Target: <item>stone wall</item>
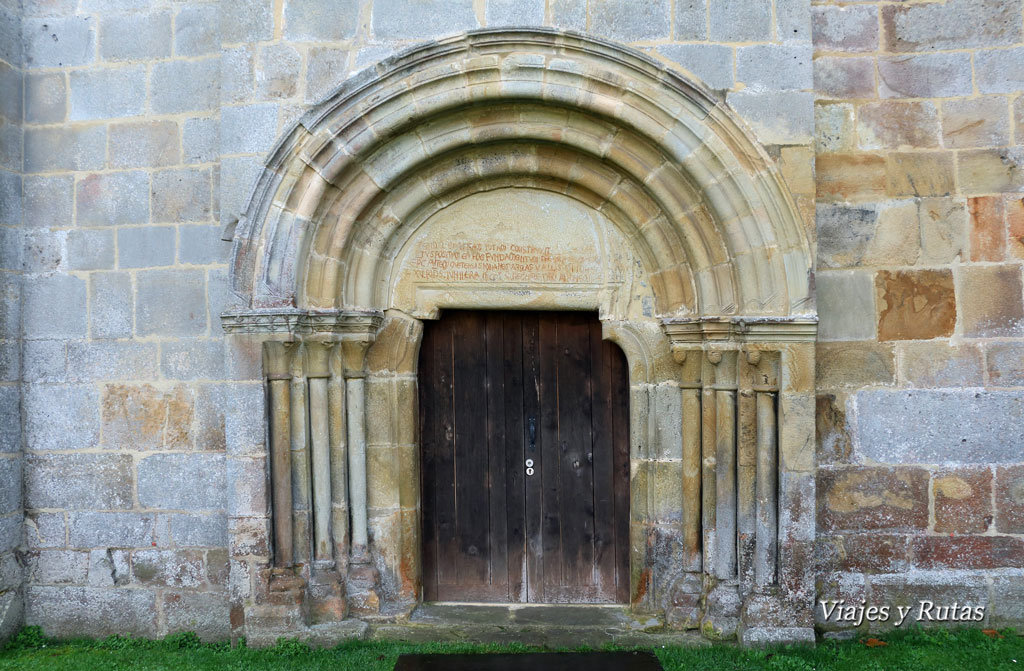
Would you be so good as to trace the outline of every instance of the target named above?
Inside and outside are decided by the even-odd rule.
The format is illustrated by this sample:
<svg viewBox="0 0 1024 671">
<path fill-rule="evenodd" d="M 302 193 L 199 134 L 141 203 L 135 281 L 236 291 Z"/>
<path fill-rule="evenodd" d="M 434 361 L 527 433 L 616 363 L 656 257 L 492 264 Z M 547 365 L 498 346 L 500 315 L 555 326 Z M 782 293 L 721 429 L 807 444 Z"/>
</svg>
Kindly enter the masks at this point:
<svg viewBox="0 0 1024 671">
<path fill-rule="evenodd" d="M 20 44 L 20 14 L 17 0 L 0 2 L 0 641 L 5 638 L 21 624 L 23 607 L 22 574 L 15 552 L 20 543 L 23 516 L 20 394 L 21 258 L 21 155 L 22 87 L 23 77 Z"/>
<path fill-rule="evenodd" d="M 881 600 L 939 594 L 949 586 L 960 598 L 997 599 L 989 623 L 1023 621 L 1024 469 L 1019 428 L 1024 400 L 1024 309 L 1021 296 L 1024 214 L 1021 0 L 823 4 L 791 0 L 0 0 L 0 315 L 0 427 L 23 427 L 0 438 L 0 631 L 20 617 L 16 588 L 22 571 L 12 552 L 22 509 L 17 483 L 24 481 L 23 560 L 28 621 L 58 635 L 127 632 L 154 636 L 187 629 L 222 638 L 229 632 L 228 595 L 245 597 L 255 585 L 246 558 L 268 552 L 260 351 L 226 346 L 217 315 L 230 303 L 222 228 L 237 220 L 268 151 L 300 114 L 350 75 L 418 42 L 479 27 L 518 25 L 578 30 L 632 46 L 701 81 L 730 103 L 777 162 L 818 245 L 819 363 L 819 555 L 822 594 Z"/>
<path fill-rule="evenodd" d="M 812 8 L 816 113 L 819 344 L 818 349 L 819 516 L 818 521 L 821 596 L 839 595 L 853 601 L 916 603 L 919 598 L 989 604 L 987 624 L 1020 623 L 1024 601 L 1024 455 L 1020 430 L 1024 400 L 1024 314 L 1021 271 L 1024 258 L 1024 78 L 1021 3 L 1015 0 L 952 0 L 942 3 L 816 3 Z"/>
</svg>

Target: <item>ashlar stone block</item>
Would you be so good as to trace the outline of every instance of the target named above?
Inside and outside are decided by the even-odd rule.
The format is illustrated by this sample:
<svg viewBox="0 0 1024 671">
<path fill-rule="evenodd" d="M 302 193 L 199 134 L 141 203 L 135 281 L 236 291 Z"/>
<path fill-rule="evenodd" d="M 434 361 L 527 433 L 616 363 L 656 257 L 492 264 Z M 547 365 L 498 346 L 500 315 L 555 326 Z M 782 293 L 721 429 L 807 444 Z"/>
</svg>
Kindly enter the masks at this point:
<svg viewBox="0 0 1024 671">
<path fill-rule="evenodd" d="M 480 27 L 471 0 L 376 0 L 373 8 L 372 27 L 375 37 L 386 39 L 411 39 L 436 37 L 438 26 L 444 26 L 443 32 L 447 34 L 455 33 Z"/>
<path fill-rule="evenodd" d="M 54 454 L 25 456 L 25 502 L 27 508 L 107 509 L 111 510 L 132 508 L 133 503 L 133 481 L 132 458 L 128 455 L 100 454 Z"/>
<path fill-rule="evenodd" d="M 132 168 L 136 167 L 151 168 L 180 163 L 181 156 L 179 127 L 175 121 L 146 121 L 112 124 L 110 128 L 110 136 L 109 159 L 111 167 L 120 168 Z"/>
<path fill-rule="evenodd" d="M 710 3 L 708 8 L 709 28 L 709 40 L 713 42 L 745 42 L 768 41 L 772 38 L 772 10 L 770 0 L 717 0 Z"/>
<path fill-rule="evenodd" d="M 68 523 L 70 547 L 77 548 L 112 547 L 124 548 L 139 547 L 150 547 L 155 537 L 156 515 L 131 512 L 103 512 L 75 511 L 70 514 Z"/>
<path fill-rule="evenodd" d="M 997 467 L 995 481 L 995 501 L 996 531 L 1000 533 L 1024 534 L 1024 465 L 1007 465 Z"/>
<path fill-rule="evenodd" d="M 118 338 L 131 336 L 133 328 L 132 280 L 128 273 L 103 272 L 91 274 L 89 279 L 90 335 L 95 338 Z"/>
<path fill-rule="evenodd" d="M 158 63 L 153 66 L 150 83 L 151 87 L 151 104 L 153 112 L 160 114 L 176 114 L 185 112 L 212 111 L 218 107 L 220 95 L 220 59 L 216 56 L 197 60 L 177 60 Z"/>
<path fill-rule="evenodd" d="M 94 61 L 95 43 L 95 23 L 89 16 L 69 16 L 65 17 L 29 18 L 23 20 L 22 27 L 23 59 L 27 67 L 68 67 L 85 65 Z"/>
<path fill-rule="evenodd" d="M 944 146 L 951 148 L 997 147 L 1009 144 L 1009 113 L 1006 99 L 998 96 L 990 96 L 971 99 L 944 101 L 942 105 L 942 133 Z"/>
<path fill-rule="evenodd" d="M 327 3 L 316 0 L 287 0 L 284 9 L 284 35 L 289 41 L 304 42 L 326 42 L 350 39 L 355 35 L 360 17 L 360 3 L 356 0 L 343 0 Z"/>
<path fill-rule="evenodd" d="M 813 88 L 818 99 L 824 98 L 843 99 L 874 97 L 876 89 L 875 66 L 872 58 L 857 58 L 820 56 L 813 59 Z"/>
<path fill-rule="evenodd" d="M 177 14 L 174 21 L 174 53 L 178 56 L 198 56 L 216 52 L 220 45 L 220 8 L 219 3 L 205 5 L 183 6 Z"/>
<path fill-rule="evenodd" d="M 951 270 L 890 271 L 878 271 L 875 280 L 879 340 L 929 339 L 939 337 L 947 337 L 952 334 L 956 323 L 957 308 Z"/>
<path fill-rule="evenodd" d="M 116 61 L 165 58 L 171 55 L 171 32 L 172 18 L 170 12 L 164 11 L 118 14 L 109 14 L 100 18 L 100 52 L 103 59 Z"/>
<path fill-rule="evenodd" d="M 80 179 L 75 188 L 76 200 L 76 218 L 79 226 L 116 226 L 146 222 L 149 217 L 149 209 L 146 195 L 149 187 L 149 175 L 141 171 L 129 171 L 92 174 Z"/>
<path fill-rule="evenodd" d="M 151 270 L 137 274 L 136 311 L 136 333 L 142 335 L 182 336 L 199 335 L 206 332 L 207 324 L 205 273 L 201 270 Z"/>
<path fill-rule="evenodd" d="M 189 449 L 193 446 L 191 432 L 194 414 L 194 395 L 191 389 L 183 385 L 177 385 L 167 390 L 157 388 L 150 385 L 132 385 L 110 384 L 104 388 L 101 411 L 104 447 L 134 450 Z"/>
<path fill-rule="evenodd" d="M 591 0 L 589 4 L 590 22 L 591 30 L 598 34 L 617 40 L 628 42 L 665 38 L 669 37 L 671 30 L 671 3 L 666 0 L 649 0 L 640 4 L 626 0 Z"/>
<path fill-rule="evenodd" d="M 70 117 L 72 121 L 134 116 L 142 113 L 146 96 L 145 69 L 142 65 L 126 67 L 73 71 L 69 74 L 70 84 Z"/>
<path fill-rule="evenodd" d="M 818 338 L 823 341 L 836 340 L 873 340 L 876 335 L 874 289 L 871 273 L 866 271 L 853 271 L 831 272 L 821 271 L 816 276 L 816 285 L 818 301 L 819 319 Z"/>
<path fill-rule="evenodd" d="M 227 502 L 225 479 L 225 457 L 218 454 L 167 454 L 144 457 L 138 464 L 138 500 L 143 507 L 151 508 L 188 511 L 211 511 L 224 510 Z"/>
<path fill-rule="evenodd" d="M 28 338 L 65 338 L 84 337 L 86 332 L 86 285 L 83 279 L 67 275 L 57 274 L 35 278 L 23 288 L 23 335 Z"/>
<path fill-rule="evenodd" d="M 967 266 L 961 269 L 958 285 L 958 292 L 964 335 L 971 337 L 1008 337 L 1024 335 L 1024 295 L 1022 291 L 1021 267 L 1014 265 L 987 265 L 983 266 Z"/>
<path fill-rule="evenodd" d="M 106 155 L 107 133 L 104 125 L 90 125 L 88 126 L 27 128 L 24 135 L 24 169 L 26 173 L 57 171 L 94 170 L 103 169 Z"/>
<path fill-rule="evenodd" d="M 26 624 L 41 626 L 48 635 L 64 638 L 81 637 L 103 637 L 114 634 L 155 638 L 158 634 L 155 592 L 144 590 L 112 589 L 92 587 L 62 586 L 28 586 L 26 590 Z"/>
<path fill-rule="evenodd" d="M 973 88 L 971 73 L 970 53 L 930 53 L 928 54 L 886 57 L 878 59 L 878 72 L 880 80 L 879 92 L 882 98 L 942 98 L 971 95 Z"/>
<path fill-rule="evenodd" d="M 67 88 L 65 72 L 49 73 L 30 73 L 25 76 L 24 91 L 24 114 L 26 123 L 36 123 L 41 124 L 62 122 L 67 114 Z"/>
<path fill-rule="evenodd" d="M 816 50 L 846 52 L 869 52 L 876 51 L 878 47 L 878 9 L 871 5 L 838 6 L 826 5 L 811 7 L 812 39 Z"/>
<path fill-rule="evenodd" d="M 958 468 L 938 471 L 932 474 L 932 494 L 934 498 L 935 532 L 952 534 L 983 533 L 990 527 L 993 521 L 992 496 L 993 479 L 991 470 L 987 468 Z"/>
<path fill-rule="evenodd" d="M 900 346 L 901 373 L 904 381 L 915 387 L 925 388 L 946 387 L 980 387 L 983 383 L 983 367 L 981 351 L 974 345 L 953 346 L 941 341 L 934 342 L 907 342 Z"/>
<path fill-rule="evenodd" d="M 925 530 L 928 525 L 928 497 L 929 475 L 925 469 L 909 467 L 890 467 L 839 466 L 820 469 L 818 473 L 818 528 L 822 531 L 840 531 Z"/>
</svg>

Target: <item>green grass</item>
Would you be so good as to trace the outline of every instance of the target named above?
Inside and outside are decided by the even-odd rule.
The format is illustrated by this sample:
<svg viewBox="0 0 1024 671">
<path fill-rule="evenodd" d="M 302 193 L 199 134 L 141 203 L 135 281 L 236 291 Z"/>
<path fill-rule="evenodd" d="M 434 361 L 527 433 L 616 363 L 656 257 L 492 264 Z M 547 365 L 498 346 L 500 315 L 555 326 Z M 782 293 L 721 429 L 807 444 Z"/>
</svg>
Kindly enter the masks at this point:
<svg viewBox="0 0 1024 671">
<path fill-rule="evenodd" d="M 437 643 L 416 645 L 392 642 L 352 642 L 330 649 L 313 650 L 294 640 L 280 641 L 276 647 L 264 649 L 201 643 L 194 634 L 177 634 L 160 641 L 112 637 L 101 640 L 52 641 L 45 638 L 38 628 L 26 628 L 0 651 L 0 670 L 108 671 L 147 670 L 171 671 L 215 669 L 229 671 L 268 670 L 390 671 L 400 653 L 531 652 L 526 646 Z M 1024 670 L 1024 638 L 1010 630 L 1002 631 L 1003 638 L 991 638 L 979 630 L 929 630 L 913 629 L 884 635 L 887 646 L 869 647 L 862 641 L 822 642 L 816 648 L 796 647 L 751 651 L 724 644 L 708 648 L 660 648 L 655 651 L 667 671 L 711 669 L 718 671 L 764 669 L 775 671 L 839 670 L 843 671 Z"/>
</svg>

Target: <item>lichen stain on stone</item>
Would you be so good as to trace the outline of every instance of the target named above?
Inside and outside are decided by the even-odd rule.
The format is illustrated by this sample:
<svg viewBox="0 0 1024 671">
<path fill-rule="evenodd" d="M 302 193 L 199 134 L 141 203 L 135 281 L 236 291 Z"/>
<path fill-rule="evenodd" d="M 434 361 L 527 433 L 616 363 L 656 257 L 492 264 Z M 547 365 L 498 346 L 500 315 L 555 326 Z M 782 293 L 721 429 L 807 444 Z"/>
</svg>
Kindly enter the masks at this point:
<svg viewBox="0 0 1024 671">
<path fill-rule="evenodd" d="M 849 473 L 838 479 L 826 496 L 826 501 L 829 508 L 835 512 L 843 514 L 851 513 L 868 508 L 875 508 L 883 506 L 895 507 L 905 510 L 912 510 L 915 506 L 915 501 L 911 498 L 889 490 L 871 492 L 874 482 L 864 473 Z M 901 482 L 910 483 L 905 479 L 896 474 L 895 478 Z"/>
<path fill-rule="evenodd" d="M 954 476 L 948 476 L 939 478 L 934 481 L 934 490 L 936 496 L 942 496 L 946 498 L 961 500 L 969 498 L 973 493 L 973 488 L 964 479 Z"/>
</svg>

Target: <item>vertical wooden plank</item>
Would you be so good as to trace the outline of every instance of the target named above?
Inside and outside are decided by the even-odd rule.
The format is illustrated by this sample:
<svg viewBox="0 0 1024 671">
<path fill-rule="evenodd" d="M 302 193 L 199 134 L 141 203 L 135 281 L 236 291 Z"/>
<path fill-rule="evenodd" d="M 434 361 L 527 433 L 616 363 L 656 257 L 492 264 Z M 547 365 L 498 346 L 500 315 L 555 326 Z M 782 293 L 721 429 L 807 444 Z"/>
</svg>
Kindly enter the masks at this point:
<svg viewBox="0 0 1024 671">
<path fill-rule="evenodd" d="M 540 416 L 538 420 L 538 439 L 540 456 L 538 473 L 542 484 L 542 563 L 544 568 L 541 601 L 548 601 L 558 594 L 563 577 L 561 572 L 562 528 L 560 516 L 561 452 L 559 443 L 558 380 L 558 321 L 556 317 L 542 314 L 539 318 L 539 396 Z"/>
<path fill-rule="evenodd" d="M 605 341 L 606 356 L 610 359 L 612 408 L 613 460 L 614 521 L 615 529 L 616 602 L 628 604 L 630 597 L 630 581 L 629 560 L 630 538 L 630 458 L 629 401 L 630 395 L 628 366 L 625 355 L 617 345 Z"/>
<path fill-rule="evenodd" d="M 559 319 L 557 355 L 559 480 L 559 516 L 562 542 L 561 565 L 563 594 L 586 601 L 590 590 L 570 589 L 594 585 L 594 501 L 591 434 L 591 391 L 589 340 L 589 314 L 567 314 Z"/>
<path fill-rule="evenodd" d="M 503 412 L 506 468 L 505 473 L 508 581 L 509 599 L 513 602 L 527 602 L 526 541 L 527 533 L 525 475 L 526 443 L 527 439 L 525 432 L 523 346 L 523 313 L 505 313 L 502 326 L 503 336 L 503 364 L 504 408 Z"/>
<path fill-rule="evenodd" d="M 506 473 L 506 435 L 504 431 L 504 349 L 503 324 L 504 314 L 500 312 L 491 312 L 486 314 L 485 327 L 486 359 L 486 423 L 485 436 L 487 451 L 486 483 L 489 496 L 487 507 L 489 518 L 488 552 L 489 560 L 490 585 L 496 600 L 509 601 L 508 586 L 509 581 L 507 557 L 508 543 L 507 530 Z"/>
<path fill-rule="evenodd" d="M 591 426 L 593 461 L 594 527 L 594 545 L 595 579 L 599 594 L 607 600 L 616 600 L 616 581 L 617 577 L 615 535 L 616 530 L 615 505 L 615 449 L 612 364 L 615 353 L 608 348 L 615 346 L 602 340 L 600 321 L 592 320 L 589 328 L 592 384 L 591 391 L 592 405 Z"/>
<path fill-rule="evenodd" d="M 542 602 L 544 594 L 544 504 L 541 414 L 542 393 L 541 374 L 540 320 L 538 314 L 531 313 L 523 316 L 522 329 L 522 356 L 524 439 L 526 459 L 532 459 L 534 463 L 534 475 L 525 477 L 525 497 L 527 561 L 527 595 L 530 602 Z"/>
<path fill-rule="evenodd" d="M 458 555 L 458 582 L 460 586 L 479 586 L 488 584 L 488 529 L 490 520 L 486 511 L 487 499 L 487 488 L 486 383 L 484 372 L 486 366 L 485 337 L 485 320 L 479 312 L 462 312 L 457 323 L 453 323 L 454 380 L 455 452 L 455 481 L 457 537 L 460 545 Z"/>
<path fill-rule="evenodd" d="M 438 600 L 437 587 L 438 583 L 437 566 L 438 543 L 437 539 L 436 460 L 439 447 L 436 428 L 439 423 L 437 400 L 440 394 L 438 386 L 438 376 L 434 366 L 436 342 L 438 334 L 438 324 L 434 322 L 425 325 L 420 351 L 418 388 L 419 392 L 419 430 L 421 457 L 422 527 L 423 540 L 422 563 L 423 599 L 427 601 Z"/>
<path fill-rule="evenodd" d="M 437 325 L 438 331 L 435 343 L 435 352 L 437 403 L 437 418 L 439 422 L 435 429 L 437 436 L 436 467 L 434 473 L 434 487 L 436 492 L 438 590 L 438 599 L 445 600 L 441 585 L 457 585 L 457 567 L 460 551 L 457 534 L 455 475 L 455 430 L 453 396 L 454 392 L 453 347 L 453 328 L 456 315 L 447 315 Z"/>
</svg>

